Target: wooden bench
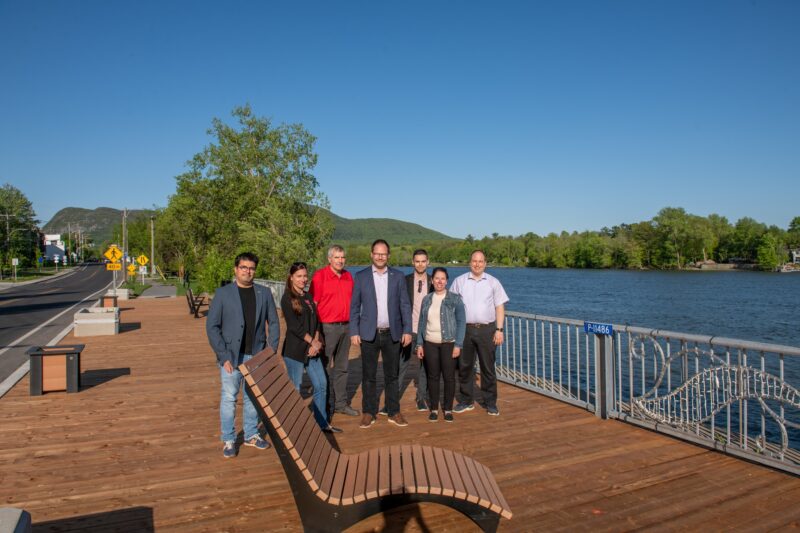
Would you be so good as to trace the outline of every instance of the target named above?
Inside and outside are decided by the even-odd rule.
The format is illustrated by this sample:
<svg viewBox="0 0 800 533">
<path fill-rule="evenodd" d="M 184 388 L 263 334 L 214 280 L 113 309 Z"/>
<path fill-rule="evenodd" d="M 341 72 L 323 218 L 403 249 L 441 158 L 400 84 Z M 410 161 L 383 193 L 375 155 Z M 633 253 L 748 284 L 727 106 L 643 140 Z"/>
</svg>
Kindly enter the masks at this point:
<svg viewBox="0 0 800 533">
<path fill-rule="evenodd" d="M 456 509 L 471 519 L 484 531 L 496 531 L 501 516 L 510 520 L 512 513 L 489 469 L 471 458 L 449 450 L 416 444 L 384 446 L 357 454 L 340 453 L 332 445 L 327 435 L 321 431 L 306 403 L 289 380 L 282 358 L 268 348 L 238 368 L 245 377 L 246 391 L 255 406 L 281 461 L 293 493 L 305 531 L 337 531 L 345 529 L 367 517 L 401 506 L 419 502 L 434 502 Z"/>
<path fill-rule="evenodd" d="M 201 306 L 208 305 L 208 303 L 205 296 L 201 294 L 202 295 L 195 296 L 191 288 L 187 287 L 186 292 L 186 297 L 188 305 L 190 310 L 190 314 L 194 314 L 195 318 L 200 318 L 200 312 Z"/>
</svg>

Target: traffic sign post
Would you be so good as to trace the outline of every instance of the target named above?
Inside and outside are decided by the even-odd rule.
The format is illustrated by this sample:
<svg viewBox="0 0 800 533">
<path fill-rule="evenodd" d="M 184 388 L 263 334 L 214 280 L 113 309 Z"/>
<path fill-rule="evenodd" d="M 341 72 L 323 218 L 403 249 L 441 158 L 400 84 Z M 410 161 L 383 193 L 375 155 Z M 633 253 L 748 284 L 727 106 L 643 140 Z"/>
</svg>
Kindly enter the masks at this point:
<svg viewBox="0 0 800 533">
<path fill-rule="evenodd" d="M 122 251 L 117 246 L 113 244 L 102 254 L 111 262 L 107 264 L 107 270 L 113 271 L 113 276 L 112 293 L 115 298 L 116 296 L 116 291 L 117 283 L 116 272 L 121 270 L 122 266 L 119 262 L 123 255 Z"/>
<path fill-rule="evenodd" d="M 140 254 L 136 259 L 136 262 L 142 267 L 139 269 L 141 276 L 141 283 L 144 284 L 144 278 L 146 271 L 145 265 L 147 264 L 149 260 L 144 254 Z"/>
<path fill-rule="evenodd" d="M 19 262 L 19 258 L 12 258 L 13 273 L 14 281 L 15 283 L 17 280 L 17 267 Z"/>
</svg>

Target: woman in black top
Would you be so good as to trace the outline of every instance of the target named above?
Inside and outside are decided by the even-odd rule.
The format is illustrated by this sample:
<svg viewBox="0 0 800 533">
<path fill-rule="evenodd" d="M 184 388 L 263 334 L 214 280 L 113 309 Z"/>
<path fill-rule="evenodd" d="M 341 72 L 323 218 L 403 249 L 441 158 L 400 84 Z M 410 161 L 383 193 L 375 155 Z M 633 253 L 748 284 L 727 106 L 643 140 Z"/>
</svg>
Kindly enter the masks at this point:
<svg viewBox="0 0 800 533">
<path fill-rule="evenodd" d="M 323 345 L 321 341 L 322 327 L 317 314 L 316 304 L 305 290 L 308 279 L 306 263 L 296 262 L 290 268 L 285 291 L 280 301 L 287 329 L 282 352 L 289 377 L 299 393 L 305 368 L 313 386 L 313 409 L 315 420 L 325 432 L 342 432 L 329 424 L 326 407 L 327 397 L 327 376 L 320 357 Z"/>
</svg>

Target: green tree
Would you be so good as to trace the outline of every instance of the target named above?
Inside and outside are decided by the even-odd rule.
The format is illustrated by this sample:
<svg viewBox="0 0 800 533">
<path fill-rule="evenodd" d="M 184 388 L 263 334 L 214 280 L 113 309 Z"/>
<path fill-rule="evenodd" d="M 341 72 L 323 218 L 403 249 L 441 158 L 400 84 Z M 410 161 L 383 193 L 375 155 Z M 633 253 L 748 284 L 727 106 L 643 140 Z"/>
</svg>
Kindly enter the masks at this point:
<svg viewBox="0 0 800 533">
<path fill-rule="evenodd" d="M 791 249 L 796 249 L 800 248 L 800 216 L 793 218 L 789 225 L 788 229 L 786 233 L 786 242 L 787 246 Z"/>
<path fill-rule="evenodd" d="M 759 269 L 773 271 L 783 262 L 780 258 L 779 250 L 782 246 L 777 237 L 771 233 L 765 233 L 759 240 L 757 248 L 757 257 Z"/>
<path fill-rule="evenodd" d="M 269 119 L 255 116 L 249 106 L 235 108 L 232 114 L 237 123 L 234 127 L 215 117 L 208 133 L 214 141 L 188 162 L 189 170 L 177 178 L 177 192 L 170 199 L 164 219 L 173 226 L 171 233 L 180 232 L 181 251 L 170 252 L 171 260 L 181 258 L 191 269 L 202 269 L 204 261 L 214 253 L 214 264 L 245 250 L 252 250 L 262 259 L 256 276 L 283 279 L 291 263 L 300 259 L 313 263 L 322 262 L 325 247 L 333 234 L 333 224 L 329 215 L 327 198 L 318 189 L 318 183 L 312 172 L 318 160 L 314 149 L 315 137 L 299 124 L 273 126 Z M 205 276 L 209 281 L 215 276 Z"/>
<path fill-rule="evenodd" d="M 759 245 L 761 237 L 766 233 L 767 227 L 762 223 L 760 223 L 749 217 L 743 217 L 735 224 L 733 232 L 731 236 L 731 251 L 732 255 L 746 261 L 755 261 L 757 254 L 757 249 Z"/>
<path fill-rule="evenodd" d="M 5 184 L 0 189 L 0 245 L 2 249 L 2 256 L 0 256 L 0 279 L 2 279 L 2 269 L 11 267 L 11 258 L 19 258 L 22 265 L 30 265 L 35 262 L 38 245 L 37 219 L 31 203 L 20 190 L 9 184 Z"/>
</svg>

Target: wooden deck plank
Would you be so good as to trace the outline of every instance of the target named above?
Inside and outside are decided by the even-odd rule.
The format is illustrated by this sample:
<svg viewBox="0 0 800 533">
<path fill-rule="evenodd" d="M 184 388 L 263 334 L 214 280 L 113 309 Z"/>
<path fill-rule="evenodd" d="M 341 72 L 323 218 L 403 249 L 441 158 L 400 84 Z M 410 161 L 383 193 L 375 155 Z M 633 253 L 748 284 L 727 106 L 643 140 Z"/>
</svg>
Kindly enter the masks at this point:
<svg viewBox="0 0 800 533">
<path fill-rule="evenodd" d="M 115 336 L 76 339 L 68 335 L 61 343 L 86 343 L 81 362 L 84 387 L 79 394 L 51 393 L 30 398 L 26 376 L 0 400 L 0 503 L 29 510 L 35 524 L 66 530 L 70 524 L 105 524 L 107 529 L 126 529 L 125 524 L 144 524 L 149 517 L 156 531 L 263 531 L 263 524 L 280 524 L 285 531 L 302 531 L 289 487 L 275 452 L 241 447 L 237 459 L 223 460 L 219 435 L 219 368 L 205 338 L 205 320 L 188 315 L 183 299 L 139 299 L 123 304 L 121 323 L 141 325 Z M 425 413 L 416 413 L 412 383 L 400 402 L 410 426 L 401 430 L 381 419 L 367 431 L 358 428 L 358 418 L 337 416 L 335 424 L 345 430 L 334 439 L 341 451 L 354 455 L 381 446 L 418 443 L 452 449 L 489 467 L 514 516 L 500 522 L 500 531 L 548 530 L 699 529 L 775 529 L 796 527 L 800 521 L 800 479 L 619 422 L 598 420 L 592 413 L 501 383 L 497 392 L 501 417 L 489 417 L 480 409 L 456 415 L 454 424 L 428 424 Z M 423 504 L 362 521 L 350 531 L 390 529 L 470 531 L 475 527 L 455 511 L 439 505 Z M 360 405 L 360 364 L 351 361 L 348 389 L 354 406 Z M 321 458 L 320 483 L 328 465 L 327 457 Z M 170 372 L 163 372 L 164 361 L 169 361 Z M 241 407 L 237 408 L 237 423 L 241 425 Z"/>
</svg>

